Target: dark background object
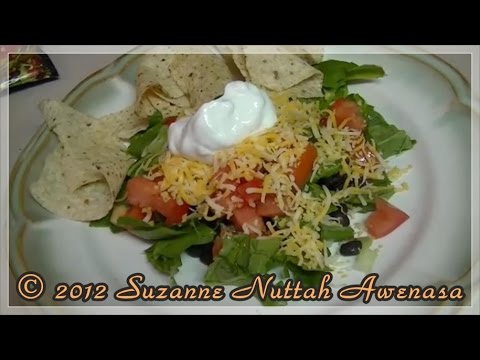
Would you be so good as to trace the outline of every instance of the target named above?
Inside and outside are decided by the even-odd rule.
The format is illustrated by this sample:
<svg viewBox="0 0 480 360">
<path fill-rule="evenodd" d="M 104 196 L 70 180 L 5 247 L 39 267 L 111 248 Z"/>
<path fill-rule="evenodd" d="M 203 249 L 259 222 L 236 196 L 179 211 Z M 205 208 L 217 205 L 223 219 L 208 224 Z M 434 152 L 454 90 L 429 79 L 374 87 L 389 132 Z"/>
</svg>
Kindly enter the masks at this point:
<svg viewBox="0 0 480 360">
<path fill-rule="evenodd" d="M 49 56 L 42 53 L 32 54 L 34 53 L 24 54 L 19 54 L 11 53 L 9 56 L 9 75 L 8 86 L 10 90 L 10 93 L 50 81 L 58 79 L 59 75 Z"/>
</svg>

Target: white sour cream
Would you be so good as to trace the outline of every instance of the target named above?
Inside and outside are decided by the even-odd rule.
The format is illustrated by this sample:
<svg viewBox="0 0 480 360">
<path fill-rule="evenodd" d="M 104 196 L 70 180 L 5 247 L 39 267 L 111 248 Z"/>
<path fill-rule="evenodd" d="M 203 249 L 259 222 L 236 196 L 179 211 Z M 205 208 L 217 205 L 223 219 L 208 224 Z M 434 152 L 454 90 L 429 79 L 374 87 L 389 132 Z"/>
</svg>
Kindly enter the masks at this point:
<svg viewBox="0 0 480 360">
<path fill-rule="evenodd" d="M 210 102 L 203 104 L 193 116 L 182 118 L 170 125 L 168 135 L 168 144 L 170 152 L 176 155 L 210 164 L 213 163 L 214 152 L 234 146 L 249 136 L 260 133 L 269 128 L 273 127 L 277 120 L 275 107 L 265 92 L 249 82 L 235 81 L 226 85 L 223 96 Z"/>
</svg>

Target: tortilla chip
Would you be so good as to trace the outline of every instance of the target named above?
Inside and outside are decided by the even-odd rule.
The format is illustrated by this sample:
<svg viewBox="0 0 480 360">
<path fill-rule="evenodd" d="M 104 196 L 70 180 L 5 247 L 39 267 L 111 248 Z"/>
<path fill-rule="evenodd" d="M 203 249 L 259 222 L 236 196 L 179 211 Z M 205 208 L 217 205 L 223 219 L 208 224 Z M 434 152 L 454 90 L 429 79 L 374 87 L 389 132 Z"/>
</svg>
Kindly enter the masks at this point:
<svg viewBox="0 0 480 360">
<path fill-rule="evenodd" d="M 161 111 L 163 116 L 174 116 L 184 113 L 183 109 L 190 108 L 190 102 L 172 76 L 170 70 L 170 66 L 176 54 L 147 54 L 142 57 L 137 73 L 136 86 L 137 84 L 137 98 L 135 110 L 136 116 L 145 120 L 157 110 Z"/>
<path fill-rule="evenodd" d="M 184 96 L 184 93 L 175 81 L 171 75 L 169 67 L 175 55 L 173 54 L 147 54 L 142 57 L 138 67 L 136 83 L 137 83 L 137 99 L 141 98 L 147 89 L 154 87 L 156 88 L 167 98 L 175 99 Z"/>
<path fill-rule="evenodd" d="M 182 108 L 161 98 L 151 91 L 148 91 L 137 104 L 135 111 L 135 113 L 139 118 L 146 119 L 157 111 L 160 111 L 164 117 L 175 116 L 181 116 L 187 113 L 189 108 Z"/>
<path fill-rule="evenodd" d="M 246 66 L 246 56 L 243 54 L 232 54 L 232 57 L 236 65 L 246 81 L 248 81 L 250 77 Z"/>
<path fill-rule="evenodd" d="M 196 110 L 203 104 L 214 99 L 222 94 L 227 83 L 231 82 L 234 78 L 223 57 L 219 55 L 192 54 L 188 55 L 176 55 L 170 66 L 170 70 L 173 77 L 179 86 L 189 99 L 192 108 Z"/>
<path fill-rule="evenodd" d="M 184 95 L 184 96 L 174 99 L 166 97 L 162 92 L 157 89 L 157 88 L 153 87 L 150 92 L 150 94 L 154 94 L 154 95 L 168 103 L 172 106 L 176 106 L 182 108 L 188 108 L 190 107 L 190 103 L 188 97 Z"/>
<path fill-rule="evenodd" d="M 127 140 L 138 132 L 143 130 L 148 127 L 148 120 L 137 117 L 135 113 L 135 106 L 131 106 L 127 108 L 118 112 L 107 115 L 99 119 L 99 121 L 102 125 L 100 126 L 106 129 L 111 134 L 123 140 Z"/>
<path fill-rule="evenodd" d="M 252 82 L 274 91 L 282 91 L 290 88 L 315 75 L 321 74 L 321 72 L 313 67 L 296 55 L 290 54 L 248 54 L 246 57 L 246 66 Z"/>
<path fill-rule="evenodd" d="M 48 125 L 57 135 L 60 143 L 54 154 L 49 156 L 39 180 L 31 186 L 32 194 L 40 204 L 54 213 L 74 220 L 85 221 L 98 219 L 106 215 L 111 208 L 124 180 L 127 171 L 133 160 L 125 151 L 126 146 L 121 140 L 146 127 L 133 114 L 132 106 L 120 112 L 97 119 L 81 113 L 58 101 L 44 101 L 40 105 L 44 118 Z M 48 188 L 49 182 L 53 182 L 53 190 Z M 90 207 L 93 202 L 96 207 Z"/>
<path fill-rule="evenodd" d="M 56 133 L 61 143 L 70 141 L 71 138 L 75 138 L 86 131 L 91 132 L 91 127 L 96 121 L 96 119 L 85 114 L 79 112 L 63 103 L 56 101 L 45 100 L 40 103 L 39 108 L 49 128 Z"/>
<path fill-rule="evenodd" d="M 309 53 L 305 54 L 298 54 L 299 58 L 300 57 L 309 64 L 311 65 L 320 63 L 323 59 L 323 54 L 319 53 Z"/>
<path fill-rule="evenodd" d="M 106 182 L 93 182 L 80 188 L 73 192 L 69 191 L 67 188 L 62 167 L 62 151 L 60 147 L 53 152 L 47 158 L 39 179 L 31 186 L 30 191 L 35 200 L 52 213 L 72 220 L 81 221 L 87 221 L 99 219 L 106 215 L 110 210 L 113 205 L 114 199 Z"/>
<path fill-rule="evenodd" d="M 284 51 L 291 54 L 295 54 L 311 65 L 316 64 L 322 61 L 323 59 L 324 48 L 320 46 L 316 45 L 283 45 L 280 51 Z"/>
<path fill-rule="evenodd" d="M 227 66 L 228 66 L 229 70 L 232 75 L 233 80 L 245 81 L 245 77 L 244 75 L 239 68 L 237 64 L 236 64 L 232 54 L 222 54 L 223 57 Z"/>
<path fill-rule="evenodd" d="M 63 145 L 62 160 L 62 167 L 64 170 L 68 191 L 74 191 L 87 184 L 97 181 L 106 181 L 110 188 L 113 197 L 116 197 L 124 179 L 128 169 L 132 161 L 129 155 L 125 152 L 122 144 L 111 139 L 105 139 L 104 142 L 96 140 L 89 139 L 82 137 L 83 142 L 70 142 Z"/>
<path fill-rule="evenodd" d="M 305 98 L 322 97 L 323 95 L 322 88 L 323 78 L 323 74 L 321 73 L 311 77 L 288 89 L 283 92 L 287 93 L 290 96 Z"/>
</svg>

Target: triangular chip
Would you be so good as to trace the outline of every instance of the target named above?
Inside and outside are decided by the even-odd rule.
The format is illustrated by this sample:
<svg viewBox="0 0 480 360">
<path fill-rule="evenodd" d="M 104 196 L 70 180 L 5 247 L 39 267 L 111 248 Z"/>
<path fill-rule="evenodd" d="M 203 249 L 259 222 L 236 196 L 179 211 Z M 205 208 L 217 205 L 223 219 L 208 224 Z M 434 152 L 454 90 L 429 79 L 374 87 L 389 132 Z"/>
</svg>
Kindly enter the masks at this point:
<svg viewBox="0 0 480 360">
<path fill-rule="evenodd" d="M 141 59 L 137 73 L 136 85 L 137 87 L 137 99 L 135 109 L 135 113 L 140 119 L 145 119 L 156 111 L 161 111 L 163 116 L 169 116 L 182 114 L 184 108 L 190 108 L 190 102 L 182 90 L 172 76 L 170 70 L 170 66 L 176 54 L 145 54 Z"/>
<path fill-rule="evenodd" d="M 320 73 L 311 77 L 288 89 L 283 92 L 290 94 L 288 95 L 295 97 L 304 98 L 323 97 L 322 87 L 323 79 L 323 74 Z"/>
<path fill-rule="evenodd" d="M 175 55 L 173 54 L 145 54 L 141 59 L 138 67 L 136 83 L 137 83 L 137 98 L 141 98 L 146 91 L 152 87 L 156 87 L 163 93 L 165 97 L 175 99 L 184 96 L 184 93 L 175 81 L 171 75 L 169 67 Z"/>
<path fill-rule="evenodd" d="M 140 118 L 145 119 L 152 115 L 157 111 L 161 112 L 164 118 L 171 116 L 181 116 L 189 113 L 189 108 L 182 108 L 161 98 L 151 91 L 147 91 L 137 105 L 135 110 L 135 114 Z"/>
<path fill-rule="evenodd" d="M 109 187 L 106 182 L 94 182 L 84 186 L 73 192 L 68 190 L 65 179 L 62 166 L 62 152 L 61 148 L 57 148 L 53 153 L 49 154 L 47 158 L 39 179 L 33 183 L 30 189 L 32 196 L 45 208 L 54 214 L 73 220 L 80 221 L 87 221 L 99 219 L 106 215 L 110 210 L 113 205 L 114 198 Z"/>
<path fill-rule="evenodd" d="M 109 134 L 114 135 L 120 139 L 126 140 L 128 139 L 138 132 L 143 130 L 148 127 L 148 120 L 137 117 L 135 113 L 135 106 L 131 106 L 127 108 L 118 112 L 107 115 L 99 119 L 100 126 L 107 130 Z"/>
<path fill-rule="evenodd" d="M 222 94 L 227 83 L 231 82 L 234 78 L 222 55 L 208 54 L 183 54 L 181 55 L 176 55 L 170 66 L 170 70 L 173 77 L 179 86 L 187 96 L 193 109 L 195 110 L 203 104 L 214 99 Z"/>
<path fill-rule="evenodd" d="M 291 54 L 246 54 L 246 65 L 250 78 L 253 83 L 274 91 L 282 91 L 290 88 L 315 75 L 321 74 L 321 72 L 310 65 L 298 56 Z"/>
<path fill-rule="evenodd" d="M 128 168 L 133 160 L 125 151 L 125 146 L 122 139 L 131 135 L 145 127 L 138 123 L 138 118 L 134 117 L 132 108 L 97 119 L 81 113 L 63 103 L 56 101 L 43 101 L 40 107 L 45 120 L 48 125 L 57 135 L 60 143 L 54 154 L 49 157 L 41 176 L 31 187 L 32 195 L 47 209 L 57 214 L 76 220 L 84 221 L 97 219 L 107 214 L 111 208 L 126 175 Z M 91 207 L 91 196 L 95 197 L 96 210 Z M 51 180 L 54 184 L 54 191 L 47 187 Z M 60 199 L 65 199 L 66 203 L 62 203 Z M 86 209 L 88 210 L 86 214 L 81 214 Z M 65 211 L 64 215 L 58 211 Z"/>
<path fill-rule="evenodd" d="M 310 54 L 298 54 L 298 56 L 311 65 L 320 63 L 323 59 L 323 54 L 319 53 L 318 54 L 314 53 Z"/>
<path fill-rule="evenodd" d="M 236 65 L 241 73 L 244 77 L 247 82 L 250 78 L 246 65 L 246 56 L 243 54 L 232 54 L 232 57 Z"/>
</svg>

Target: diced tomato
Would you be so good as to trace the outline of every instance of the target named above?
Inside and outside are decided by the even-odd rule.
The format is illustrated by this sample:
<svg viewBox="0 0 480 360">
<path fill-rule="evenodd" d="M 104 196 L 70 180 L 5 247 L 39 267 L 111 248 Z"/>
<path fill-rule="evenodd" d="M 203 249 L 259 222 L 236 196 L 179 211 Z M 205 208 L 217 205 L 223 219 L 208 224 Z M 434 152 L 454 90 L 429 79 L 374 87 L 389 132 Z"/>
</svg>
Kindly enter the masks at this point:
<svg viewBox="0 0 480 360">
<path fill-rule="evenodd" d="M 151 207 L 153 198 L 159 195 L 157 185 L 157 183 L 139 176 L 133 178 L 128 181 L 126 189 L 127 193 L 127 202 L 131 205 L 137 206 L 141 208 Z"/>
<path fill-rule="evenodd" d="M 259 202 L 256 205 L 256 213 L 260 216 L 265 217 L 269 217 L 280 216 L 284 214 L 283 212 L 278 205 L 275 200 L 276 196 L 272 194 L 268 194 L 265 199 L 265 203 Z"/>
<path fill-rule="evenodd" d="M 172 225 L 182 222 L 183 215 L 187 214 L 189 208 L 188 204 L 178 205 L 173 198 L 165 202 L 159 193 L 156 182 L 140 177 L 136 177 L 129 180 L 127 184 L 127 202 L 131 205 L 137 206 L 141 208 L 150 207 L 162 215 L 166 218 L 165 225 Z"/>
<path fill-rule="evenodd" d="M 213 257 L 217 257 L 220 253 L 220 252 L 223 247 L 223 239 L 221 236 L 217 236 L 214 241 L 212 249 L 212 253 Z"/>
<path fill-rule="evenodd" d="M 409 216 L 401 210 L 392 205 L 382 198 L 377 198 L 375 202 L 376 210 L 367 218 L 366 224 L 368 233 L 374 238 L 380 238 L 386 236 L 397 228 L 407 220 L 409 219 Z"/>
<path fill-rule="evenodd" d="M 166 218 L 165 223 L 166 226 L 175 225 L 181 223 L 184 215 L 188 214 L 189 206 L 184 201 L 183 205 L 178 205 L 174 199 L 170 199 L 165 202 L 161 196 L 157 196 L 153 199 L 152 208 L 158 212 Z"/>
<path fill-rule="evenodd" d="M 173 116 L 165 118 L 164 124 L 168 126 L 169 126 L 177 120 L 177 116 Z"/>
<path fill-rule="evenodd" d="M 131 206 L 125 215 L 127 217 L 132 218 L 138 220 L 143 220 L 143 219 L 145 216 L 144 212 L 143 214 L 142 212 L 142 208 L 141 208 L 137 206 Z"/>
<path fill-rule="evenodd" d="M 248 205 L 246 205 L 233 211 L 232 222 L 236 229 L 243 232 L 243 225 L 248 224 L 253 226 L 259 229 L 262 233 L 266 231 L 266 228 L 262 217 L 257 214 L 256 209 Z"/>
<path fill-rule="evenodd" d="M 262 189 L 263 187 L 263 181 L 264 180 L 255 178 L 253 180 L 241 183 L 241 184 L 236 187 L 236 194 L 240 197 L 246 202 L 256 202 L 260 200 L 261 198 L 261 194 L 259 193 L 249 193 L 248 194 L 247 189 L 252 188 Z"/>
<path fill-rule="evenodd" d="M 295 178 L 295 181 L 299 188 L 301 188 L 306 184 L 310 177 L 312 173 L 314 163 L 317 156 L 317 151 L 314 145 L 310 144 L 306 148 L 305 152 L 302 155 L 296 168 L 294 169 L 293 174 Z"/>
<path fill-rule="evenodd" d="M 364 126 L 364 120 L 361 115 L 359 107 L 354 101 L 343 99 L 339 99 L 332 105 L 332 109 L 335 113 L 335 115 L 337 126 L 339 126 L 346 121 L 345 126 L 355 130 L 363 130 Z"/>
</svg>

